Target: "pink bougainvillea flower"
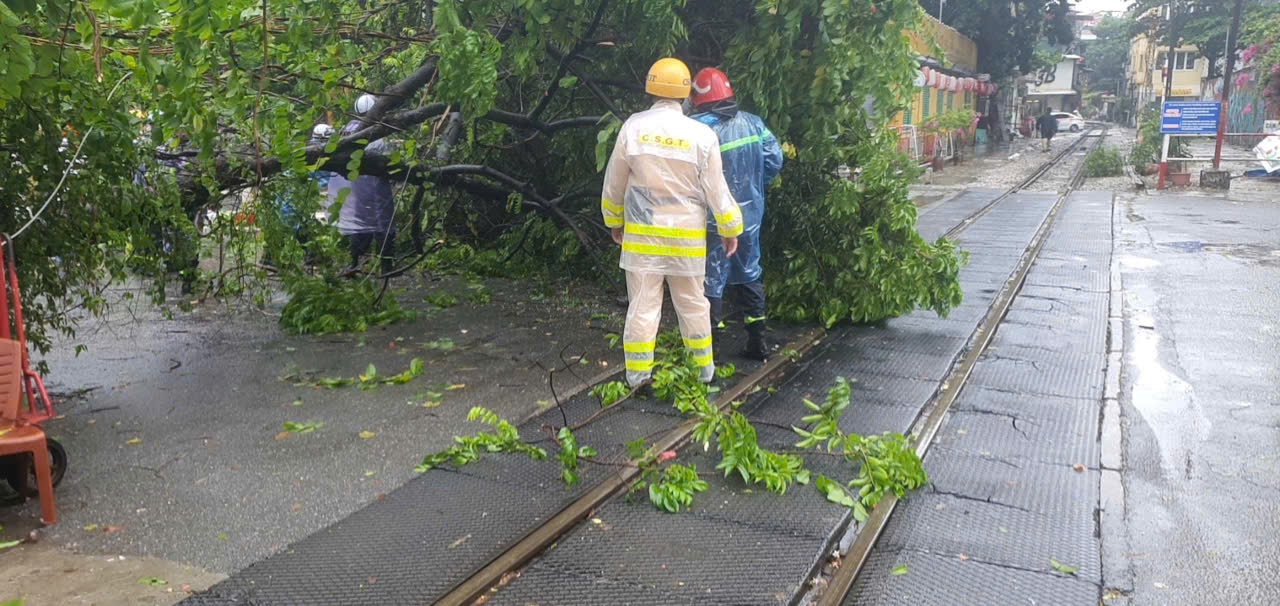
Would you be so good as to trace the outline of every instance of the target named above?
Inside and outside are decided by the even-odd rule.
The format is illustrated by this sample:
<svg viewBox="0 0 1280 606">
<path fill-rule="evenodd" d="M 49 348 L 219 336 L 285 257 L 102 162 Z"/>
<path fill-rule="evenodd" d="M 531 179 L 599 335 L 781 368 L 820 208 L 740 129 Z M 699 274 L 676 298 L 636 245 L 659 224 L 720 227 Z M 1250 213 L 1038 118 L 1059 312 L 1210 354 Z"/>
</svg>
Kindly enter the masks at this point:
<svg viewBox="0 0 1280 606">
<path fill-rule="evenodd" d="M 657 463 L 662 463 L 670 460 L 676 458 L 677 454 L 674 450 L 668 450 L 662 452 L 658 454 L 657 459 Z"/>
<path fill-rule="evenodd" d="M 1253 111 L 1253 105 L 1254 104 L 1250 103 L 1243 108 L 1242 113 L 1245 115 L 1250 115 Z"/>
</svg>

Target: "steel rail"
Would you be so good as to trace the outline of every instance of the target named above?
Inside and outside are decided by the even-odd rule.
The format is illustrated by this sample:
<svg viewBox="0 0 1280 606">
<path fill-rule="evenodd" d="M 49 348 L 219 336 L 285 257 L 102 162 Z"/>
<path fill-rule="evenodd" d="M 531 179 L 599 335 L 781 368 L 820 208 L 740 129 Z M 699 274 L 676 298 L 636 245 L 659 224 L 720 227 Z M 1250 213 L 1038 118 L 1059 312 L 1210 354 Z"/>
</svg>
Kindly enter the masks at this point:
<svg viewBox="0 0 1280 606">
<path fill-rule="evenodd" d="M 1059 162 L 1075 151 L 1086 139 L 1090 137 L 1089 133 L 1096 129 L 1091 129 L 1081 134 L 1076 140 L 1053 157 L 1044 163 L 1033 173 L 1025 179 L 1002 193 L 990 202 L 983 206 L 943 235 L 946 239 L 955 239 L 969 224 L 985 215 L 999 203 L 1010 196 L 1032 185 L 1057 166 Z"/>
<path fill-rule="evenodd" d="M 921 459 L 925 456 L 952 405 L 962 391 L 976 364 L 987 349 L 1014 300 L 1023 287 L 1032 266 L 1041 253 L 1056 220 L 1067 199 L 1083 181 L 1084 161 L 1074 170 L 1066 188 L 1062 191 L 1024 252 L 1017 268 L 1003 286 L 991 308 L 969 340 L 967 351 L 953 366 L 933 402 L 926 406 L 912 429 L 914 450 Z M 896 507 L 898 500 L 891 492 L 874 508 L 861 528 L 841 563 L 816 602 L 820 606 L 838 606 L 844 602 Z M 1079 140 L 1030 178 L 998 198 L 1003 199 L 1038 180 L 1086 138 L 1082 136 Z M 1106 134 L 1105 126 L 1095 145 L 1100 144 Z"/>
</svg>

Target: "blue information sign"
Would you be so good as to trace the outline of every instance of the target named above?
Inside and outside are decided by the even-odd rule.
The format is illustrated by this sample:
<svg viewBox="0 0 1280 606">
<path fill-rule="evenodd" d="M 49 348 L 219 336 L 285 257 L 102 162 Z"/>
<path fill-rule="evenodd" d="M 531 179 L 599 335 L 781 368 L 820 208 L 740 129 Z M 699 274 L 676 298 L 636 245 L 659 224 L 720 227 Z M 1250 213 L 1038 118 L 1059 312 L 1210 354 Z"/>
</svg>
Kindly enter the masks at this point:
<svg viewBox="0 0 1280 606">
<path fill-rule="evenodd" d="M 1161 134 L 1180 135 L 1217 135 L 1221 113 L 1221 106 L 1219 102 L 1210 101 L 1208 102 L 1165 102 L 1162 109 L 1161 128 Z"/>
</svg>

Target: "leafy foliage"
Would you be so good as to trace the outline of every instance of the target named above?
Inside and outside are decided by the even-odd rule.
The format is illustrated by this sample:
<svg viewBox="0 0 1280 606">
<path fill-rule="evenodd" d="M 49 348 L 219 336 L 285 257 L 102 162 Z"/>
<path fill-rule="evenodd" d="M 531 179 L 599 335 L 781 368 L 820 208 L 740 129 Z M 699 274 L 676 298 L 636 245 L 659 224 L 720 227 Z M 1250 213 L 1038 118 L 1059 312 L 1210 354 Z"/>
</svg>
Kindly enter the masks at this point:
<svg viewBox="0 0 1280 606">
<path fill-rule="evenodd" d="M 1015 70 L 1027 75 L 1036 70 L 1035 51 L 1043 40 L 1054 45 L 1066 45 L 1073 40 L 1073 31 L 1067 18 L 1071 5 L 1071 0 L 1021 0 L 1012 4 L 1007 0 L 966 0 L 962 2 L 949 2 L 941 7 L 943 21 L 971 39 L 978 45 L 979 71 L 991 74 L 994 80 L 1002 80 L 1014 74 Z M 932 0 L 919 0 L 919 4 L 931 15 L 938 17 L 939 3 Z"/>
<path fill-rule="evenodd" d="M 1111 146 L 1099 146 L 1090 152 L 1086 158 L 1084 167 L 1086 176 L 1091 178 L 1117 176 L 1124 175 L 1125 158 L 1117 149 Z"/>
<path fill-rule="evenodd" d="M 1146 165 L 1159 161 L 1163 137 L 1160 132 L 1160 122 L 1159 109 L 1153 106 L 1145 109 L 1139 116 L 1138 123 L 1137 141 L 1131 151 L 1129 158 L 1131 164 L 1139 171 L 1143 171 Z M 1181 138 L 1172 137 L 1170 148 L 1170 157 L 1179 157 L 1186 151 L 1186 143 Z"/>
<path fill-rule="evenodd" d="M 480 432 L 471 436 L 454 436 L 455 445 L 443 451 L 426 455 L 414 471 L 425 472 L 447 463 L 459 466 L 475 461 L 484 453 L 499 453 L 506 452 L 526 455 L 534 460 L 544 460 L 548 456 L 544 449 L 527 443 L 522 440 L 516 427 L 486 408 L 477 406 L 470 410 L 467 417 L 469 421 L 477 421 L 493 427 L 493 432 Z"/>
<path fill-rule="evenodd" d="M 708 400 L 706 386 L 701 384 L 696 373 L 690 374 L 678 333 L 670 332 L 658 336 L 662 357 L 654 373 L 655 387 L 660 381 L 673 406 L 696 421 L 691 438 L 708 450 L 714 441 L 721 457 L 716 469 L 726 476 L 735 475 L 748 485 L 759 485 L 781 495 L 794 483 L 809 484 L 812 475 L 799 454 L 762 449 L 754 425 L 736 409 L 724 411 Z M 796 448 L 824 451 L 857 466 L 858 474 L 845 485 L 819 474 L 814 486 L 831 501 L 851 509 L 859 521 L 888 493 L 901 497 L 927 480 L 919 458 L 900 434 L 862 437 L 839 430 L 839 417 L 850 406 L 851 390 L 848 381 L 839 377 L 822 404 L 804 401 L 811 414 L 801 419 L 808 429 L 793 428 L 803 438 Z M 692 465 L 664 464 L 677 456 L 674 451 L 656 452 L 642 438 L 627 444 L 627 455 L 641 475 L 631 492 L 647 488 L 650 501 L 663 511 L 676 512 L 691 505 L 696 494 L 709 488 Z M 497 432 L 455 437 L 455 445 L 442 452 L 427 455 L 417 469 L 422 472 L 446 463 L 463 465 L 477 459 L 482 452 L 519 452 L 538 460 L 547 457 L 544 449 L 521 440 L 516 428 L 487 409 L 475 407 L 467 417 L 497 427 Z M 579 445 L 571 427 L 560 427 L 556 435 L 562 480 L 569 486 L 578 483 L 580 459 L 597 456 L 595 449 Z"/>
<path fill-rule="evenodd" d="M 851 508 L 855 519 L 861 522 L 867 518 L 868 512 L 886 495 L 891 493 L 900 498 L 910 491 L 922 486 L 927 480 L 921 460 L 901 434 L 886 433 L 878 436 L 864 436 L 843 433 L 838 424 L 840 414 L 849 406 L 851 391 L 845 379 L 839 377 L 821 405 L 807 400 L 804 404 L 813 414 L 804 417 L 803 421 L 811 426 L 808 430 L 797 427 L 793 430 L 803 439 L 797 444 L 797 448 L 815 448 L 840 453 L 846 461 L 858 466 L 858 475 L 844 486 L 821 475 L 815 482 L 815 486 L 831 501 Z M 845 487 L 857 494 L 856 498 L 850 496 Z"/>
<path fill-rule="evenodd" d="M 1130 33 L 1132 21 L 1131 17 L 1118 17 L 1110 15 L 1104 15 L 1094 30 L 1097 39 L 1086 43 L 1085 51 L 1089 67 L 1095 71 L 1089 80 L 1090 86 L 1093 90 L 1107 91 L 1115 94 L 1121 93 L 1125 80 L 1130 48 L 1132 44 L 1132 37 Z"/>
<path fill-rule="evenodd" d="M 570 428 L 562 426 L 557 435 L 557 440 L 560 446 L 560 450 L 556 457 L 562 468 L 562 479 L 568 487 L 574 485 L 579 481 L 579 459 L 595 457 L 598 452 L 593 448 L 579 445 Z"/>
<path fill-rule="evenodd" d="M 762 484 L 770 491 L 783 494 L 792 482 L 807 484 L 809 480 L 809 472 L 803 468 L 804 461 L 799 456 L 774 453 L 759 446 L 755 429 L 741 412 L 731 411 L 718 426 L 717 443 L 722 459 L 716 467 L 727 475 L 735 472 L 748 484 Z"/>
<path fill-rule="evenodd" d="M 695 495 L 705 491 L 709 488 L 708 484 L 699 477 L 696 466 L 690 465 L 672 464 L 663 469 L 656 481 L 650 482 L 648 486 L 648 490 L 651 502 L 658 508 L 671 513 L 677 513 L 682 509 L 691 506 Z"/>
<path fill-rule="evenodd" d="M 280 324 L 285 331 L 294 334 L 324 334 L 340 332 L 363 332 L 371 326 L 390 324 L 402 320 L 411 320 L 416 317 L 416 312 L 402 309 L 394 298 L 386 297 L 377 303 L 378 292 L 374 282 L 362 280 L 347 284 L 332 278 L 299 276 L 285 283 L 292 297 L 282 310 Z"/>
<path fill-rule="evenodd" d="M 630 388 L 623 381 L 611 381 L 596 386 L 591 389 L 590 393 L 594 396 L 599 398 L 602 408 L 613 404 L 624 397 L 630 392 Z"/>
<path fill-rule="evenodd" d="M 293 381 L 294 385 L 319 387 L 327 389 L 334 389 L 355 386 L 362 390 L 371 390 L 383 385 L 404 384 L 422 375 L 424 371 L 424 360 L 414 357 L 407 369 L 394 375 L 386 376 L 379 375 L 375 365 L 370 363 L 364 372 L 356 377 L 313 377 L 308 373 L 293 372 L 280 379 Z"/>
<path fill-rule="evenodd" d="M 283 431 L 292 434 L 306 434 L 311 433 L 322 427 L 324 423 L 316 422 L 294 422 L 291 421 L 283 423 L 282 427 Z"/>
</svg>

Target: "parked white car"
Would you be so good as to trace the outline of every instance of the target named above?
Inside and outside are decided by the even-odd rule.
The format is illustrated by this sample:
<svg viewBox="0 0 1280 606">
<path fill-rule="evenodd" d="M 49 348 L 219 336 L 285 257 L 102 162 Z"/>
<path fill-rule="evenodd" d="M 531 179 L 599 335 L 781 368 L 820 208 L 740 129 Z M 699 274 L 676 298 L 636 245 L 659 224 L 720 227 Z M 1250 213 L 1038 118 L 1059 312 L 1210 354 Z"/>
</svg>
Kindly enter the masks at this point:
<svg viewBox="0 0 1280 606">
<path fill-rule="evenodd" d="M 1073 112 L 1055 112 L 1051 115 L 1057 120 L 1059 132 L 1065 131 L 1078 132 L 1084 129 L 1085 125 L 1085 120 L 1080 114 Z"/>
</svg>

